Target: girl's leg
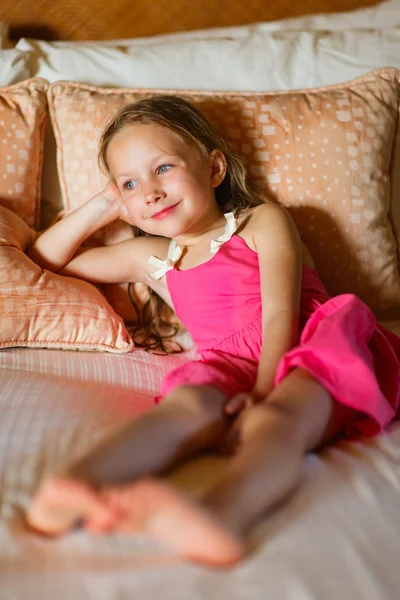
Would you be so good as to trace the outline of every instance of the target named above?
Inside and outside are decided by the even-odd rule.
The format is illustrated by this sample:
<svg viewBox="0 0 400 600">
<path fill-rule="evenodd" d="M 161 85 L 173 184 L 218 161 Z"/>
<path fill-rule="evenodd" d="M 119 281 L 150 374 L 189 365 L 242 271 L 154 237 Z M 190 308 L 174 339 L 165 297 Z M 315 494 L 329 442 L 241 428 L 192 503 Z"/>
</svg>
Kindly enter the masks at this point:
<svg viewBox="0 0 400 600">
<path fill-rule="evenodd" d="M 298 485 L 303 458 L 309 451 L 317 449 L 337 438 L 343 431 L 346 423 L 355 416 L 355 411 L 337 404 L 325 389 L 309 373 L 296 368 L 270 394 L 266 403 L 253 406 L 248 412 L 244 425 L 245 442 L 241 451 L 233 460 L 230 468 L 204 501 L 205 506 L 213 513 L 229 528 L 241 536 L 255 518 L 286 497 Z"/>
<path fill-rule="evenodd" d="M 109 438 L 101 442 L 84 457 L 76 461 L 61 472 L 46 479 L 37 492 L 27 515 L 28 524 L 37 529 L 50 534 L 60 533 L 72 527 L 80 517 L 107 528 L 114 524 L 116 514 L 100 499 L 96 490 L 101 486 L 131 482 L 141 476 L 159 473 L 169 468 L 182 459 L 198 451 L 216 447 L 223 438 L 229 426 L 229 420 L 224 415 L 225 396 L 216 388 L 209 386 L 183 386 L 176 389 L 158 405 L 151 410 L 128 422 Z"/>
<path fill-rule="evenodd" d="M 243 427 L 244 439 L 242 448 L 220 480 L 204 500 L 201 507 L 194 505 L 180 495 L 177 491 L 161 482 L 150 480 L 139 481 L 124 490 L 110 490 L 109 497 L 111 502 L 122 507 L 127 515 L 132 514 L 132 519 L 126 518 L 123 525 L 125 530 L 141 530 L 165 542 L 178 553 L 196 560 L 216 564 L 228 564 L 240 558 L 243 553 L 243 547 L 239 541 L 254 519 L 288 495 L 299 481 L 301 463 L 306 453 L 334 439 L 343 429 L 344 424 L 354 412 L 335 403 L 323 387 L 308 373 L 298 369 L 291 372 L 270 394 L 267 402 L 248 409 Z"/>
</svg>

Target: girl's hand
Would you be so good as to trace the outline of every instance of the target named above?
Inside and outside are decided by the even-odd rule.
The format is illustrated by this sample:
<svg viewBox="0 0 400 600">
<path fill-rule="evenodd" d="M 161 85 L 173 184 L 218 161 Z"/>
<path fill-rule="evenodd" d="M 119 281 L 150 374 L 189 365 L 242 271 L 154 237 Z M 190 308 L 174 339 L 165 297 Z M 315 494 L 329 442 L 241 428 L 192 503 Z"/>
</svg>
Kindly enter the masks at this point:
<svg viewBox="0 0 400 600">
<path fill-rule="evenodd" d="M 251 395 L 252 394 L 240 393 L 230 398 L 224 408 L 224 414 L 229 419 L 230 423 L 227 433 L 220 444 L 217 449 L 218 453 L 224 455 L 232 455 L 237 451 L 241 443 L 241 434 L 242 416 L 245 410 L 254 404 L 254 401 Z"/>
<path fill-rule="evenodd" d="M 54 272 L 61 272 L 72 261 L 81 245 L 89 238 L 107 225 L 121 218 L 126 219 L 128 212 L 123 202 L 117 186 L 110 181 L 104 190 L 65 216 L 45 231 L 39 236 L 34 244 L 29 248 L 28 256 L 41 267 Z M 73 271 L 74 276 L 92 280 L 91 276 L 93 264 L 88 265 L 86 252 L 82 252 L 86 255 L 84 263 L 87 267 Z M 77 255 L 78 264 L 82 265 L 83 258 Z M 70 270 L 68 274 L 73 274 Z"/>
<path fill-rule="evenodd" d="M 239 448 L 241 441 L 241 433 L 243 417 L 244 413 L 250 408 L 255 405 L 265 401 L 267 395 L 263 394 L 259 394 L 255 389 L 250 393 L 239 393 L 229 399 L 224 408 L 224 414 L 230 421 L 230 426 L 226 434 L 217 450 L 220 454 L 229 455 L 234 454 Z"/>
<path fill-rule="evenodd" d="M 227 403 L 224 408 L 224 413 L 229 416 L 233 417 L 237 417 L 247 408 L 254 404 L 254 400 L 251 394 L 245 393 L 239 393 L 232 397 Z"/>
<path fill-rule="evenodd" d="M 109 222 L 119 219 L 125 220 L 130 217 L 127 208 L 123 201 L 121 194 L 116 184 L 110 181 L 102 192 L 93 198 L 101 204 L 108 221 Z"/>
</svg>

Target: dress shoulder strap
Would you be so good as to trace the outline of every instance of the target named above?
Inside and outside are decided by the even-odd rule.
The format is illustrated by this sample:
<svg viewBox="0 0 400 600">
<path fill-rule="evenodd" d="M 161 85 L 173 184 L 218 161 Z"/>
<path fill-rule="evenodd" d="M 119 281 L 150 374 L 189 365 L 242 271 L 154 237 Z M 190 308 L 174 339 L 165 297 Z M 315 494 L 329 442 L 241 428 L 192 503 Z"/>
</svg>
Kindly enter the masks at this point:
<svg viewBox="0 0 400 600">
<path fill-rule="evenodd" d="M 237 221 L 235 217 L 233 212 L 225 213 L 224 216 L 227 222 L 226 223 L 224 233 L 216 239 L 211 241 L 210 250 L 211 254 L 215 254 L 225 242 L 230 240 L 233 234 L 234 234 L 238 227 Z"/>
</svg>

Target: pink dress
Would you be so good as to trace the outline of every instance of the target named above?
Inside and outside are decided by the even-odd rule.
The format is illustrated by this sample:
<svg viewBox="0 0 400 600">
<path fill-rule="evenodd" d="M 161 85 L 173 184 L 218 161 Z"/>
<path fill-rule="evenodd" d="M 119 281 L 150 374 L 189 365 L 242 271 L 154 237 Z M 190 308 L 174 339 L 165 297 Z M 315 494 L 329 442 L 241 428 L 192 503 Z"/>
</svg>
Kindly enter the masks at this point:
<svg viewBox="0 0 400 600">
<path fill-rule="evenodd" d="M 347 435 L 358 434 L 375 435 L 396 416 L 400 402 L 400 337 L 379 325 L 371 311 L 362 301 L 352 294 L 345 294 L 330 298 L 315 270 L 303 264 L 302 279 L 300 325 L 301 334 L 298 345 L 282 356 L 277 368 L 274 384 L 278 384 L 293 369 L 299 367 L 311 373 L 338 402 L 357 411 L 357 419 L 349 424 Z M 164 396 L 180 385 L 213 385 L 230 397 L 239 392 L 251 391 L 255 383 L 262 342 L 262 325 L 260 279 L 257 253 L 249 248 L 243 238 L 231 233 L 208 262 L 186 270 L 180 270 L 170 261 L 157 261 L 169 264 L 165 269 L 168 288 L 177 314 L 191 334 L 201 359 L 187 362 L 168 373 L 162 384 L 161 392 Z"/>
</svg>

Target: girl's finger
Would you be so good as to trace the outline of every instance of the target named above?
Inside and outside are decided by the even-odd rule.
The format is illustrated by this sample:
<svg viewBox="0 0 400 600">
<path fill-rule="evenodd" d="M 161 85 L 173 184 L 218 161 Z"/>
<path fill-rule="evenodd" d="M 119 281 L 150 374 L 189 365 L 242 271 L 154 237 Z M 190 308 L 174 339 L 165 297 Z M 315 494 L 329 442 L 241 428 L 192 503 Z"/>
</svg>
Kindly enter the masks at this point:
<svg viewBox="0 0 400 600">
<path fill-rule="evenodd" d="M 247 405 L 249 401 L 248 394 L 240 393 L 230 399 L 225 406 L 224 409 L 225 414 L 232 415 L 237 413 L 244 409 Z"/>
</svg>

